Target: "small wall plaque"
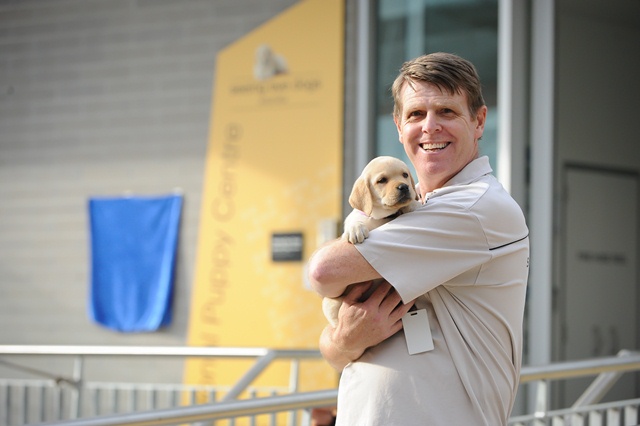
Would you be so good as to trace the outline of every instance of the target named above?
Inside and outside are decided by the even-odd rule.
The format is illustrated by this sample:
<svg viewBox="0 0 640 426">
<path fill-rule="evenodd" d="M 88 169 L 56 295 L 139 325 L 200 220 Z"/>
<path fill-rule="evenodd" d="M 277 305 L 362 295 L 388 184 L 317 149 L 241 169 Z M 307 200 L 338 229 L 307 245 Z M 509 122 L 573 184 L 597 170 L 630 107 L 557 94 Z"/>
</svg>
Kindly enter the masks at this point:
<svg viewBox="0 0 640 426">
<path fill-rule="evenodd" d="M 301 261 L 303 256 L 303 233 L 274 233 L 271 240 L 272 252 L 272 259 L 274 262 L 293 261 Z"/>
</svg>

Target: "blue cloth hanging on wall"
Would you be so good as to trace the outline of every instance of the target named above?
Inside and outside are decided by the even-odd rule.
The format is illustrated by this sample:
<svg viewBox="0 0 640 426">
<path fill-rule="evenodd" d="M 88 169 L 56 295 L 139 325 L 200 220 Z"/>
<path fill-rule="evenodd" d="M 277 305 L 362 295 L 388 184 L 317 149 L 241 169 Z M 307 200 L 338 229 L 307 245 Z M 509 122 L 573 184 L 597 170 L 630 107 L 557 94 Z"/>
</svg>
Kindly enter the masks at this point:
<svg viewBox="0 0 640 426">
<path fill-rule="evenodd" d="M 91 255 L 91 273 L 89 313 L 92 320 L 108 328 L 122 332 L 143 332 L 154 331 L 163 326 L 170 324 L 174 274 L 182 201 L 182 195 L 152 197 L 101 197 L 89 199 Z"/>
</svg>

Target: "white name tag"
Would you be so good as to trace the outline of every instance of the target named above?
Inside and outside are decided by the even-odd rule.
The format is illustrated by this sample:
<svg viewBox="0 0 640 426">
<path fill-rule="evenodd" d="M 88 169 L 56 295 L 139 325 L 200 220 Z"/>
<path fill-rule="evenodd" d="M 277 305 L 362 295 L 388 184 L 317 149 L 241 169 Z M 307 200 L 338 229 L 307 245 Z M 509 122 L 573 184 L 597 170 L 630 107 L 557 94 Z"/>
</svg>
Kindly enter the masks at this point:
<svg viewBox="0 0 640 426">
<path fill-rule="evenodd" d="M 402 319 L 404 332 L 406 340 L 408 351 L 410 355 L 426 352 L 434 349 L 434 346 L 427 313 L 426 309 L 421 309 L 416 311 L 411 311 L 404 315 Z"/>
</svg>

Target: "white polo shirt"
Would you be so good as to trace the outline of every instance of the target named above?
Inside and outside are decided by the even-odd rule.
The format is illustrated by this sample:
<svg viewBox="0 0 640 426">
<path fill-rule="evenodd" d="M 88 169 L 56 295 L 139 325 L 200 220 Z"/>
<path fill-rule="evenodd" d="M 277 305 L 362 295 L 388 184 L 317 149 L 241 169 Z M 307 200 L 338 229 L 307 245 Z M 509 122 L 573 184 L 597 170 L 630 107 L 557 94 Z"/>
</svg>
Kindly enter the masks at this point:
<svg viewBox="0 0 640 426">
<path fill-rule="evenodd" d="M 358 361 L 351 363 L 343 370 L 339 387 L 337 424 L 341 426 L 400 426 L 423 425 L 435 426 L 506 425 L 517 392 L 522 352 L 522 328 L 529 255 L 528 230 L 521 209 L 493 176 L 487 157 L 482 157 L 473 161 L 443 187 L 429 194 L 425 204 L 415 211 L 401 216 L 370 233 L 370 237 L 356 247 L 378 272 L 393 285 L 405 303 L 415 300 L 416 307 L 427 309 L 434 346 L 432 351 L 409 356 L 403 331 L 398 333 L 375 347 L 368 349 Z"/>
</svg>

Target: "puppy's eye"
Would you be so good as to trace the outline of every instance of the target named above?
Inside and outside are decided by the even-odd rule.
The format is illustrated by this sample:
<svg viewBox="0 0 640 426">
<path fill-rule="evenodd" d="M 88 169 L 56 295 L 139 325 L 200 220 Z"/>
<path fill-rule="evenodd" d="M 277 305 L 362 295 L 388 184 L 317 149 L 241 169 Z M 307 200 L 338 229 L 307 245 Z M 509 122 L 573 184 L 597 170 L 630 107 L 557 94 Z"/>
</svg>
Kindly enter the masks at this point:
<svg viewBox="0 0 640 426">
<path fill-rule="evenodd" d="M 377 184 L 386 184 L 388 181 L 389 180 L 385 177 L 381 177 L 383 178 L 378 179 Z"/>
<path fill-rule="evenodd" d="M 409 177 L 408 173 L 404 172 L 403 175 L 404 178 L 408 178 Z"/>
</svg>

